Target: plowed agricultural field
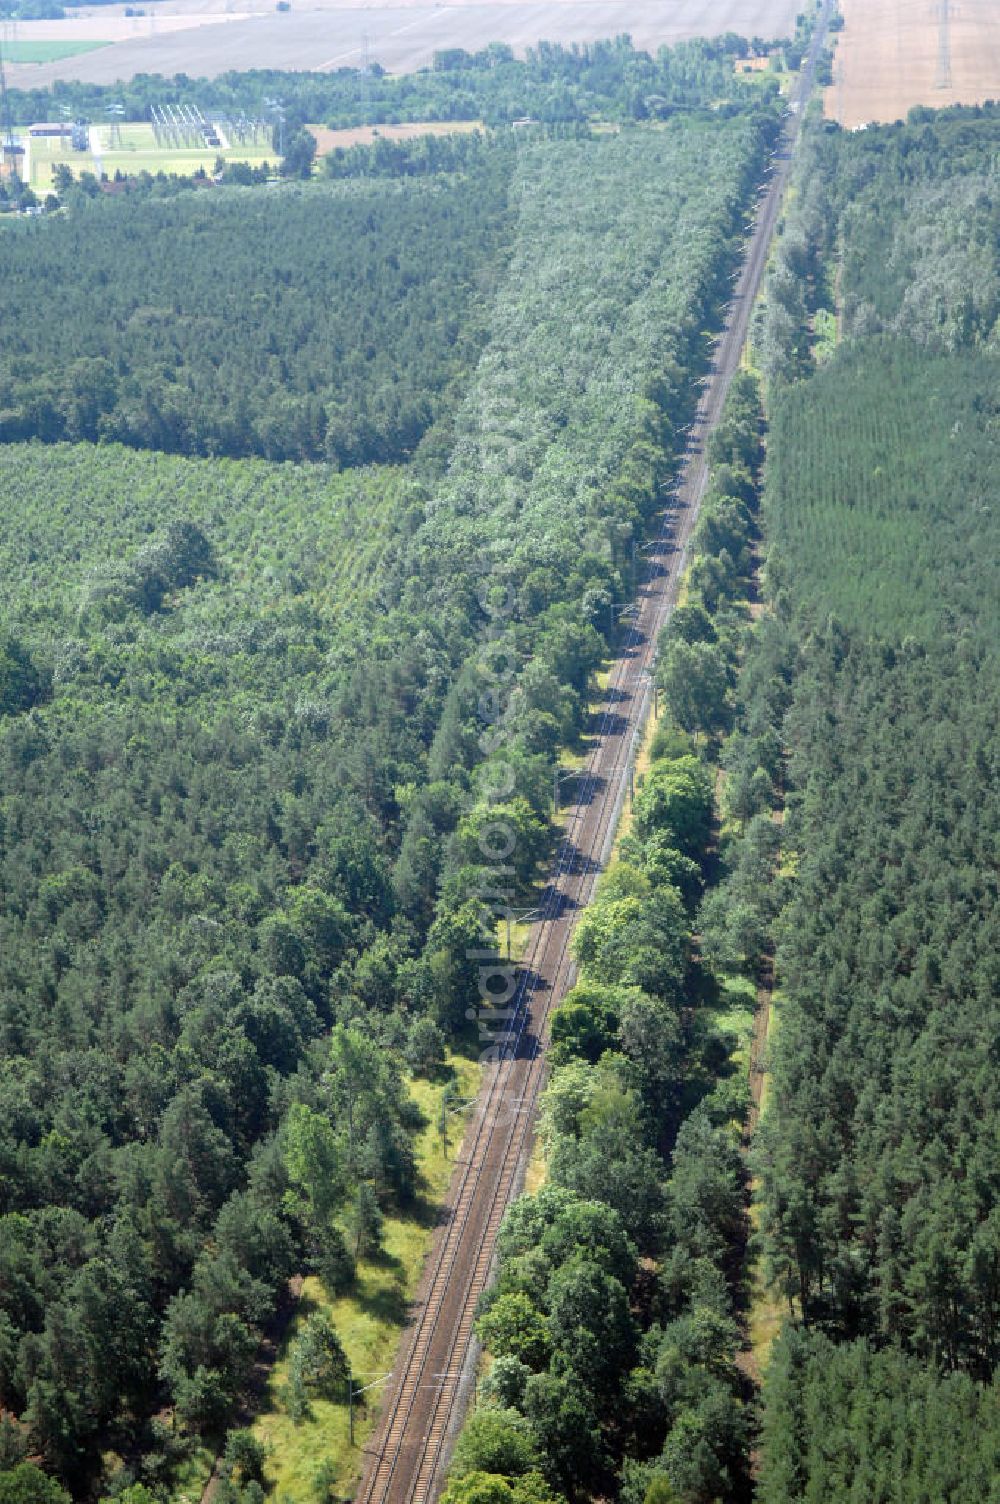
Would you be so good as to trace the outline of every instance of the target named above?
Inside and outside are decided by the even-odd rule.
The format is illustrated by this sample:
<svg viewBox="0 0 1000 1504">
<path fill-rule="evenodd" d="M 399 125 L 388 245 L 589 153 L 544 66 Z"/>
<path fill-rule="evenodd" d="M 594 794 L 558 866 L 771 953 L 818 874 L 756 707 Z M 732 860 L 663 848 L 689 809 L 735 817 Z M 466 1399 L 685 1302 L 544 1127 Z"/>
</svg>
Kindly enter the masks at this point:
<svg viewBox="0 0 1000 1504">
<path fill-rule="evenodd" d="M 845 24 L 838 41 L 834 65 L 834 82 L 825 95 L 826 114 L 848 128 L 903 118 L 914 104 L 936 108 L 957 103 L 973 104 L 1000 97 L 1000 3 L 996 0 L 839 0 Z"/>
<path fill-rule="evenodd" d="M 124 5 L 101 6 L 99 13 L 52 22 L 18 22 L 18 37 L 27 40 L 40 28 L 69 42 L 78 36 L 112 42 L 96 52 L 45 63 L 9 67 L 8 82 L 24 88 L 70 78 L 107 84 L 144 72 L 212 77 L 227 70 L 266 67 L 325 71 L 360 64 L 366 39 L 371 57 L 391 72 L 407 72 L 429 65 L 436 50 L 453 47 L 476 51 L 495 41 L 510 43 L 519 53 L 543 40 L 566 43 L 596 40 L 628 32 L 637 46 L 651 48 L 696 36 L 712 36 L 728 31 L 771 39 L 791 34 L 801 0 L 485 0 L 481 3 L 442 3 L 438 0 L 394 0 L 360 6 L 356 0 L 294 0 L 291 12 L 276 14 L 273 0 L 164 0 L 142 18 L 123 18 Z M 136 28 L 122 37 L 120 27 Z"/>
</svg>

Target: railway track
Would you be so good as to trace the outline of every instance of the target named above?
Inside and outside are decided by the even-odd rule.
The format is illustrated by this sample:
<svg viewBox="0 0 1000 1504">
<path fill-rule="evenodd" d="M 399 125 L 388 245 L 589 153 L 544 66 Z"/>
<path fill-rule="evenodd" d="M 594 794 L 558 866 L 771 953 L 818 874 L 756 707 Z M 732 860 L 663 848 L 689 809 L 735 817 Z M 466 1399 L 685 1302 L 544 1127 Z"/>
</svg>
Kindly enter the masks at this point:
<svg viewBox="0 0 1000 1504">
<path fill-rule="evenodd" d="M 476 1305 L 490 1275 L 500 1222 L 522 1179 L 532 1139 L 536 1106 L 544 1078 L 543 1052 L 550 1013 L 573 984 L 570 944 L 576 913 L 586 905 L 612 845 L 638 735 L 648 715 L 657 639 L 674 603 L 709 471 L 704 441 L 718 421 L 746 339 L 750 313 L 759 288 L 791 167 L 791 158 L 829 17 L 831 0 L 827 1 L 789 116 L 714 357 L 670 506 L 651 554 L 649 574 L 638 595 L 638 614 L 617 657 L 589 757 L 579 778 L 566 829 L 522 966 L 500 1060 L 490 1065 L 457 1162 L 441 1228 L 418 1294 L 414 1317 L 402 1343 L 380 1424 L 370 1444 L 356 1504 L 428 1504 L 439 1487 L 450 1440 L 460 1419 L 475 1350 L 473 1327 Z"/>
</svg>

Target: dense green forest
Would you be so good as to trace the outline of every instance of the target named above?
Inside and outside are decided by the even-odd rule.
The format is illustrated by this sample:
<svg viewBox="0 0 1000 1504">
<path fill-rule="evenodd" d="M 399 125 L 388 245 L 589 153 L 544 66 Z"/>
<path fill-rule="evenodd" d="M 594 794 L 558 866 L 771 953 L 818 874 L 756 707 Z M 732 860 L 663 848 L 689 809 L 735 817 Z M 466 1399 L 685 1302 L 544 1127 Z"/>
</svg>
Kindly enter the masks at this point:
<svg viewBox="0 0 1000 1504">
<path fill-rule="evenodd" d="M 877 1352 L 861 1341 L 839 1345 L 822 1336 L 789 1331 L 782 1339 L 772 1361 L 764 1435 L 765 1469 L 758 1494 L 763 1504 L 786 1504 L 790 1500 L 825 1500 L 947 1501 L 951 1504 L 996 1504 L 1000 1474 L 1000 1400 L 995 1385 L 981 1386 L 959 1373 L 943 1374 L 890 1347 Z"/>
<path fill-rule="evenodd" d="M 843 133 L 831 126 L 819 126 L 804 138 L 799 190 L 789 204 L 770 279 L 766 318 L 758 343 L 766 374 L 779 383 L 811 372 L 813 319 L 818 310 L 830 312 L 836 299 L 840 330 L 851 339 L 878 333 L 898 335 L 935 349 L 996 348 L 1000 315 L 1000 269 L 997 257 L 997 209 L 993 187 L 999 106 L 990 103 L 982 107 L 913 112 L 913 122 L 857 133 Z"/>
<path fill-rule="evenodd" d="M 294 1269 L 315 1269 L 332 1290 L 349 1286 L 355 1249 L 377 1245 L 380 1210 L 414 1198 L 413 1107 L 405 1082 L 462 1029 L 488 914 L 476 897 L 479 828 L 505 786 L 504 814 L 518 829 L 518 880 L 527 887 L 548 847 L 552 760 L 583 728 L 590 681 L 614 631 L 609 605 L 629 589 L 632 554 L 674 456 L 774 126 L 768 111 L 577 140 L 537 139 L 511 154 L 483 150 L 485 186 L 434 179 L 291 191 L 286 201 L 300 228 L 294 255 L 333 279 L 353 276 L 345 237 L 327 247 L 333 216 L 367 204 L 401 262 L 382 278 L 364 247 L 371 372 L 386 370 L 385 343 L 410 338 L 404 369 L 414 403 L 433 420 L 408 465 L 355 467 L 146 453 L 108 443 L 7 444 L 0 452 L 6 506 L 0 524 L 4 601 L 0 663 L 0 1113 L 0 1406 L 0 1469 L 16 1467 L 27 1450 L 83 1499 L 139 1479 L 160 1492 L 193 1437 L 220 1437 L 236 1411 L 266 1322 Z M 185 299 L 207 297 L 189 257 L 196 227 L 214 245 L 211 214 L 252 240 L 262 196 L 222 191 L 210 201 L 117 201 L 78 211 L 142 268 L 150 242 L 141 213 L 180 230 L 157 241 L 170 283 L 180 354 L 198 364 L 198 340 L 185 334 Z M 502 749 L 492 751 L 478 695 L 500 658 L 513 666 Z M 436 280 L 448 251 L 427 228 L 451 215 L 469 271 L 456 288 Z M 648 918 L 676 935 L 676 963 L 648 985 L 675 988 L 685 942 L 671 893 Z M 239 295 L 265 315 L 274 275 L 265 252 Z M 405 335 L 390 310 L 407 266 L 421 323 Z M 35 256 L 62 253 L 70 225 L 40 221 Z M 359 377 L 344 398 L 345 421 L 362 431 L 369 394 Z M 487 631 L 511 580 L 520 588 L 500 630 Z M 291 388 L 316 356 L 306 341 L 299 370 L 286 349 Z M 141 273 L 122 265 L 121 285 L 138 287 Z"/>
<path fill-rule="evenodd" d="M 69 212 L 46 220 L 23 220 L 3 226 L 0 313 L 7 331 L 0 369 L 0 439 L 108 440 L 182 453 L 330 460 L 345 466 L 407 459 L 473 362 L 483 335 L 482 315 L 502 271 L 511 231 L 508 184 L 515 157 L 510 146 L 485 144 L 479 136 L 461 175 L 434 174 L 416 183 L 300 187 L 108 201 L 77 196 Z M 44 317 L 23 317 L 40 285 L 46 288 Z"/>
<path fill-rule="evenodd" d="M 737 962 L 770 934 L 776 943 L 780 1026 L 771 1048 L 773 1087 L 756 1157 L 762 1184 L 761 1254 L 790 1316 L 765 1384 L 760 1497 L 768 1503 L 993 1499 L 997 1474 L 996 1370 L 1000 1354 L 1000 1219 L 996 1143 L 1000 1114 L 996 1062 L 1000 976 L 998 741 L 1000 726 L 996 491 L 998 458 L 997 239 L 992 177 L 1000 131 L 996 110 L 915 111 L 910 123 L 851 135 L 815 127 L 773 271 L 761 343 L 771 376 L 766 494 L 767 576 L 775 611 L 759 632 L 742 681 L 736 760 L 753 767 L 752 743 L 780 751 L 786 813 L 781 860 L 755 905 L 734 878 L 714 902 L 713 919 Z M 839 339 L 831 348 L 822 312 L 833 313 Z"/>
<path fill-rule="evenodd" d="M 713 40 L 695 39 L 650 54 L 634 47 L 628 36 L 569 47 L 542 41 L 517 60 L 509 46 L 494 43 L 475 55 L 456 49 L 437 53 L 432 69 L 391 77 L 376 62 L 369 72 L 347 67 L 331 72 L 296 73 L 264 70 L 225 73 L 214 79 L 166 78 L 145 73 L 110 87 L 63 80 L 46 89 L 8 91 L 13 118 L 22 123 L 57 117 L 61 106 L 89 118 L 104 117 L 109 101 L 121 101 L 128 119 L 149 119 L 151 104 L 197 102 L 201 109 L 264 118 L 267 99 L 282 99 L 290 128 L 307 121 L 341 127 L 367 123 L 448 120 L 480 120 L 493 125 L 528 117 L 545 122 L 569 122 L 610 116 L 623 120 L 655 119 L 722 104 L 756 107 L 762 96 L 777 93 L 778 79 L 743 78 L 734 71 L 734 60 L 748 53 L 747 39 L 731 34 Z M 804 46 L 800 36 L 789 50 L 789 66 L 797 67 Z"/>
<path fill-rule="evenodd" d="M 996 638 L 999 623 L 984 604 L 1000 597 L 1000 519 L 993 501 L 1000 485 L 1000 405 L 995 357 L 980 352 L 929 355 L 907 339 L 875 337 L 849 350 L 784 396 L 775 409 L 769 442 L 772 482 L 768 496 L 776 545 L 768 576 L 773 591 L 793 594 L 818 628 L 832 615 L 847 626 L 862 625 L 891 642 L 908 636 L 931 643 L 945 631 L 961 633 L 969 639 Z"/>
</svg>

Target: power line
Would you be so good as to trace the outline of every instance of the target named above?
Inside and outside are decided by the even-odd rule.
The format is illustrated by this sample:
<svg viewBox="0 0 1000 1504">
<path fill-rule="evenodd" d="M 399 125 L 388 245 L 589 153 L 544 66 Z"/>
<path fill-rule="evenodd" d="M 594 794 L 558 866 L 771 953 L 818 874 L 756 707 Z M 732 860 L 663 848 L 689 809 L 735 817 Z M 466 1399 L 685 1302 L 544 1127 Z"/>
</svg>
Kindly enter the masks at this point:
<svg viewBox="0 0 1000 1504">
<path fill-rule="evenodd" d="M 936 87 L 940 89 L 948 89 L 952 87 L 952 75 L 950 33 L 950 25 L 951 7 L 950 0 L 940 0 L 939 11 L 938 61 Z"/>
<path fill-rule="evenodd" d="M 365 32 L 362 36 L 359 99 L 362 116 L 361 124 L 368 124 L 372 106 L 371 95 L 371 86 L 372 70 L 369 34 Z"/>
<path fill-rule="evenodd" d="M 0 38 L 0 118 L 0 126 L 2 126 L 2 145 L 0 151 L 7 164 L 8 174 L 15 203 L 20 207 L 21 201 L 21 182 L 18 167 L 16 143 L 14 137 L 11 110 L 4 63 L 2 38 Z"/>
</svg>

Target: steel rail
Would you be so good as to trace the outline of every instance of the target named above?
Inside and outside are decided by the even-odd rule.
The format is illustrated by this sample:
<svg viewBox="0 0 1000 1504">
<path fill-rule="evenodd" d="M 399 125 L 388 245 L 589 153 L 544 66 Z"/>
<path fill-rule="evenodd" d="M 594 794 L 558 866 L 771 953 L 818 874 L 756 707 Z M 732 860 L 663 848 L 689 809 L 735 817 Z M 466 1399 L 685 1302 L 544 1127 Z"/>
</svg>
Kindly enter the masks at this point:
<svg viewBox="0 0 1000 1504">
<path fill-rule="evenodd" d="M 650 672 L 661 627 L 673 605 L 707 481 L 707 458 L 703 445 L 691 439 L 676 486 L 678 505 L 667 509 L 644 584 L 639 619 L 630 627 L 615 664 L 600 722 L 519 979 L 510 1019 L 480 1107 L 463 1144 L 462 1172 L 448 1196 L 450 1216 L 424 1280 L 424 1301 L 408 1342 L 395 1395 L 386 1406 L 376 1464 L 369 1469 L 356 1500 L 364 1504 L 425 1504 L 437 1481 L 472 1338 L 476 1302 L 487 1281 L 495 1250 L 495 1235 L 523 1165 L 544 1073 L 540 1060 L 550 1013 L 570 980 L 571 906 L 583 907 L 592 891 L 622 803 L 636 738 L 649 712 Z M 750 308 L 759 287 L 791 168 L 783 152 L 761 205 L 728 317 L 718 340 L 713 370 L 700 400 L 693 428 L 708 434 L 717 423 L 746 337 Z M 795 145 L 829 19 L 830 0 L 826 1 L 781 140 L 786 149 Z M 419 1438 L 409 1434 L 419 1395 L 429 1390 L 435 1394 Z M 432 1385 L 424 1383 L 437 1336 L 448 1338 L 448 1352 L 435 1360 Z M 406 1477 L 399 1476 L 403 1450 L 409 1441 L 420 1451 Z M 502 1145 L 498 1138 L 505 1100 L 510 1107 L 510 1122 Z M 540 1010 L 532 1011 L 541 982 L 548 983 Z M 534 1028 L 529 1055 L 521 1053 L 529 1025 Z M 450 1333 L 442 1329 L 450 1295 L 452 1305 Z M 507 1090 L 523 1076 L 521 1096 Z M 672 556 L 665 571 L 659 562 L 668 549 Z M 490 1166 L 496 1172 L 484 1183 L 483 1172 Z M 498 1147 L 502 1151 L 494 1167 L 490 1156 Z M 452 1280 L 461 1260 L 463 1278 Z M 601 786 L 595 812 L 593 796 Z"/>
</svg>

